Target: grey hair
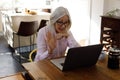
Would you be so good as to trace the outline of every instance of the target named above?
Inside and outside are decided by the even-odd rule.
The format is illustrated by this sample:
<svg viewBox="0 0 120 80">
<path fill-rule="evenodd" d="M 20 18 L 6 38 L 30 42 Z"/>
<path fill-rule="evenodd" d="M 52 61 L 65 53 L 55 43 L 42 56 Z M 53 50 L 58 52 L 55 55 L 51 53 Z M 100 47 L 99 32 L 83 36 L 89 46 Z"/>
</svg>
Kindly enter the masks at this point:
<svg viewBox="0 0 120 80">
<path fill-rule="evenodd" d="M 49 29 L 51 27 L 53 30 L 54 28 L 54 23 L 59 19 L 65 15 L 67 15 L 69 18 L 70 25 L 68 26 L 67 30 L 69 30 L 71 26 L 71 20 L 70 15 L 67 8 L 61 7 L 62 6 L 58 7 L 53 11 L 53 12 L 50 17 L 49 26 L 48 25 Z"/>
</svg>

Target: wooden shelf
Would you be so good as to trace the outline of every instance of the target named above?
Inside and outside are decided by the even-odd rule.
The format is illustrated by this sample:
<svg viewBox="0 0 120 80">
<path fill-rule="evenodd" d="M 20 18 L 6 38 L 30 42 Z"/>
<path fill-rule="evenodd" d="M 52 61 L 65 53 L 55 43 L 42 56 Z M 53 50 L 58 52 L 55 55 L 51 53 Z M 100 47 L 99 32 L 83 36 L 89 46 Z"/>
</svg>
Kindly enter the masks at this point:
<svg viewBox="0 0 120 80">
<path fill-rule="evenodd" d="M 102 20 L 101 18 L 101 39 L 100 37 L 101 43 L 105 44 L 105 46 L 108 50 L 109 48 L 110 47 L 117 46 L 119 49 L 120 47 L 120 17 L 114 16 L 111 17 L 107 16 L 101 16 Z M 111 46 L 107 47 L 109 44 Z"/>
</svg>

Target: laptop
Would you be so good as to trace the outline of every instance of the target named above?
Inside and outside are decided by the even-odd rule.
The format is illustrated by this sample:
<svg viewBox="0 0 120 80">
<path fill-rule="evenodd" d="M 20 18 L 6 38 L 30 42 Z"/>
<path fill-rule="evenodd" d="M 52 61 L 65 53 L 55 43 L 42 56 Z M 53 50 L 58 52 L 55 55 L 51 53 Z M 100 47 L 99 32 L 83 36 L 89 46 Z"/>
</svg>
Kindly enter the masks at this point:
<svg viewBox="0 0 120 80">
<path fill-rule="evenodd" d="M 91 45 L 87 46 L 79 47 L 70 48 L 68 51 L 66 56 L 64 57 L 53 59 L 50 60 L 50 62 L 51 62 L 58 68 L 63 71 L 67 71 L 80 68 L 83 67 L 90 67 L 96 64 L 97 62 L 103 47 L 103 44 L 94 44 L 96 45 Z"/>
</svg>

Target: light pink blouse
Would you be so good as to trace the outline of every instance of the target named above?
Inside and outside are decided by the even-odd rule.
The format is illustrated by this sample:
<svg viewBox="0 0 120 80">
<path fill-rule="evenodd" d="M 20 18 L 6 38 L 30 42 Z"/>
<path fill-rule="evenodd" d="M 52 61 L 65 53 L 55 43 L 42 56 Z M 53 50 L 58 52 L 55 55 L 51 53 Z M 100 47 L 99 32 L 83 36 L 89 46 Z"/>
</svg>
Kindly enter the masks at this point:
<svg viewBox="0 0 120 80">
<path fill-rule="evenodd" d="M 46 41 L 46 34 L 48 31 L 47 27 L 43 27 L 43 28 L 39 30 L 37 38 L 37 53 L 35 57 L 35 61 L 37 61 L 45 59 L 49 59 L 59 57 L 64 56 L 65 52 L 67 48 L 67 47 L 72 48 L 72 47 L 76 47 L 80 46 L 76 41 L 73 36 L 71 32 L 69 30 L 69 36 L 66 38 L 63 37 L 62 39 L 58 40 L 57 41 L 56 45 L 57 45 L 55 49 L 54 49 L 52 54 L 48 54 L 48 45 Z M 56 33 L 52 34 L 55 35 L 56 35 Z"/>
</svg>

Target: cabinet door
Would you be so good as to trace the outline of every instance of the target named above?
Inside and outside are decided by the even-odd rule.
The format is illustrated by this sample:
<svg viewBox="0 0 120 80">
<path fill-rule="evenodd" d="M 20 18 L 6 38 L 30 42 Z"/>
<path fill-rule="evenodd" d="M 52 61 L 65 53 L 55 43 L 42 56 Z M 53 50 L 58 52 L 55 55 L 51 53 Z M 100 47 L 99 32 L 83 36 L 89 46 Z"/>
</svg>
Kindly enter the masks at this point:
<svg viewBox="0 0 120 80">
<path fill-rule="evenodd" d="M 120 19 L 113 18 L 107 17 L 102 17 L 101 26 L 101 43 L 105 44 L 105 47 L 108 51 L 109 47 L 118 46 L 116 47 L 120 48 L 120 28 L 119 30 L 120 26 Z"/>
</svg>

